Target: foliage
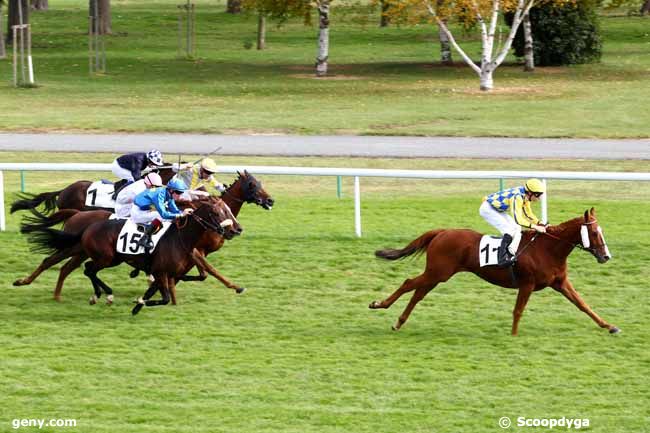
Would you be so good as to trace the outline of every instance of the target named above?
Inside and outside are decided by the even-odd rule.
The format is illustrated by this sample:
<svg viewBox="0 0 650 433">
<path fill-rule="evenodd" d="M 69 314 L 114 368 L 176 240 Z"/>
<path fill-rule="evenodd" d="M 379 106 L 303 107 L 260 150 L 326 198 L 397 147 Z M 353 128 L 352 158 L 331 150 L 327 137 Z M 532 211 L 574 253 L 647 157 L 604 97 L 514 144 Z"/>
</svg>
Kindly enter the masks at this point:
<svg viewBox="0 0 650 433">
<path fill-rule="evenodd" d="M 476 211 L 479 198 L 499 185 L 497 181 L 434 181 L 362 179 L 364 238 L 353 238 L 351 184 L 346 178 L 343 200 L 335 199 L 336 181 L 330 178 L 258 176 L 277 200 L 271 212 L 247 205 L 241 212 L 244 234 L 209 259 L 221 272 L 249 289 L 238 296 L 212 280 L 178 285 L 179 306 L 145 309 L 136 318 L 130 316 L 131 300 L 145 290 L 145 278 L 129 280 L 127 266 L 101 272 L 100 276 L 116 289 L 116 304 L 87 306 L 91 286 L 80 270 L 70 275 L 61 304 L 50 300 L 57 273 L 49 271 L 31 286 L 12 287 L 10 282 L 32 270 L 40 258 L 32 254 L 17 231 L 18 215 L 9 216 L 9 232 L 0 233 L 0 283 L 4 291 L 0 311 L 0 416 L 7 432 L 13 418 L 76 418 L 77 431 L 99 433 L 228 433 L 319 432 L 392 433 L 396 432 L 497 433 L 499 417 L 590 418 L 592 433 L 643 432 L 648 422 L 647 385 L 642 375 L 648 365 L 647 336 L 650 314 L 647 297 L 650 236 L 643 220 L 628 216 L 648 214 L 647 186 L 631 187 L 612 182 L 550 182 L 550 215 L 555 222 L 570 218 L 595 204 L 614 258 L 609 264 L 598 265 L 590 255 L 576 250 L 569 259 L 573 283 L 597 313 L 623 329 L 622 335 L 613 338 L 552 289 L 534 293 L 521 322 L 520 337 L 508 335 L 516 292 L 491 286 L 471 275 L 459 275 L 434 290 L 418 305 L 406 326 L 396 334 L 389 328 L 407 304 L 407 296 L 386 311 L 369 311 L 368 302 L 386 296 L 408 277 L 422 271 L 422 259 L 392 263 L 377 261 L 371 253 L 377 248 L 401 246 L 428 228 L 459 226 L 488 230 Z M 224 157 L 224 164 L 356 166 L 394 168 L 618 170 L 645 171 L 648 164 L 637 161 L 500 161 L 420 159 L 297 159 Z M 26 173 L 28 191 L 44 191 L 88 173 Z M 110 161 L 111 155 L 69 155 L 54 153 L 48 156 L 49 161 Z M 20 187 L 19 173 L 5 172 L 8 200 Z M 35 161 L 32 154 L 0 154 L 1 161 Z"/>
<path fill-rule="evenodd" d="M 600 59 L 602 52 L 602 39 L 600 34 L 595 2 L 591 0 L 579 0 L 563 5 L 556 5 L 545 3 L 530 10 L 530 17 L 532 26 L 534 59 L 537 66 L 555 66 L 596 62 Z M 513 43 L 516 56 L 523 57 L 525 43 L 521 27 Z M 510 13 L 508 23 L 511 23 L 512 17 Z"/>
<path fill-rule="evenodd" d="M 309 0 L 242 0 L 242 5 L 245 10 L 254 10 L 262 14 L 267 15 L 271 18 L 278 20 L 280 24 L 288 20 L 289 18 L 298 16 L 303 17 L 311 11 L 311 4 Z"/>
</svg>

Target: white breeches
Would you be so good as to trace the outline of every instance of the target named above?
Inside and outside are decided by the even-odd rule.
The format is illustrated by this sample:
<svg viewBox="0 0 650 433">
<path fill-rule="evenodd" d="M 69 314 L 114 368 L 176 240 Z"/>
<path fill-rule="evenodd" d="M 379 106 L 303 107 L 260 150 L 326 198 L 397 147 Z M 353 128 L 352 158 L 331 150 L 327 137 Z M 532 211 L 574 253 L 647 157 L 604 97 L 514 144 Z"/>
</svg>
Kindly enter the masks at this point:
<svg viewBox="0 0 650 433">
<path fill-rule="evenodd" d="M 117 159 L 115 159 L 111 165 L 111 169 L 114 175 L 118 177 L 120 179 L 125 179 L 134 182 L 135 180 L 132 175 L 130 171 L 123 168 L 118 164 Z"/>
<path fill-rule="evenodd" d="M 516 252 L 521 239 L 521 228 L 507 212 L 500 212 L 495 209 L 485 200 L 479 209 L 480 215 L 491 225 L 497 229 L 502 235 L 507 234 L 511 235 L 513 239 L 508 249 L 514 255 Z"/>
<path fill-rule="evenodd" d="M 133 204 L 130 211 L 131 215 L 131 219 L 136 223 L 142 224 L 146 224 L 151 223 L 155 219 L 162 221 L 162 217 L 160 215 L 156 210 L 141 210 L 137 205 Z"/>
</svg>

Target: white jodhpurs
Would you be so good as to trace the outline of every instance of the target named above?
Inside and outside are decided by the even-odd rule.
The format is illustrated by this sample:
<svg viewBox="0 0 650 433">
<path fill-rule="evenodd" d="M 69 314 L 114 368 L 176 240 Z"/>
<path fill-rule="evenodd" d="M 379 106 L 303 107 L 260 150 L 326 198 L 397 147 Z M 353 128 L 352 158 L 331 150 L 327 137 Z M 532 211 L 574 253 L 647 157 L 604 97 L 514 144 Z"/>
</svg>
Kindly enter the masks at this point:
<svg viewBox="0 0 650 433">
<path fill-rule="evenodd" d="M 135 223 L 142 224 L 149 224 L 155 219 L 162 221 L 160 214 L 155 210 L 141 210 L 137 205 L 133 204 L 131 208 L 131 218 Z"/>
<path fill-rule="evenodd" d="M 507 212 L 499 212 L 486 201 L 484 201 L 480 207 L 479 210 L 480 215 L 491 225 L 497 229 L 502 235 L 509 234 L 513 239 L 507 250 L 514 255 L 515 255 L 521 239 L 521 228 Z"/>
<path fill-rule="evenodd" d="M 112 173 L 120 179 L 125 179 L 131 182 L 135 181 L 131 172 L 130 171 L 123 168 L 118 164 L 117 159 L 115 159 L 112 163 L 111 167 Z"/>
</svg>

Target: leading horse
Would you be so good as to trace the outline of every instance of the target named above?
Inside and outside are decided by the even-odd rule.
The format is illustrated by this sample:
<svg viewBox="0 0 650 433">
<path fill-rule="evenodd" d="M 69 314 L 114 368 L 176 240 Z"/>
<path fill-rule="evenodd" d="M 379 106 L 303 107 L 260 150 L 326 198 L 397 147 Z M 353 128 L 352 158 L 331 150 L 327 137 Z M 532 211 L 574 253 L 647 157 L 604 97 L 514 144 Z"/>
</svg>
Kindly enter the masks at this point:
<svg viewBox="0 0 650 433">
<path fill-rule="evenodd" d="M 479 267 L 479 245 L 482 235 L 472 230 L 460 229 L 433 230 L 425 233 L 401 249 L 387 249 L 375 251 L 377 257 L 389 260 L 394 260 L 426 251 L 426 264 L 424 272 L 415 278 L 408 279 L 392 294 L 382 301 L 373 301 L 368 307 L 372 309 L 388 308 L 405 293 L 415 291 L 403 313 L 392 328 L 396 331 L 404 325 L 416 304 L 439 283 L 444 282 L 459 272 L 470 272 L 491 283 L 502 287 L 519 289 L 513 313 L 511 335 L 517 335 L 519 321 L 532 292 L 552 287 L 590 317 L 602 328 L 607 328 L 611 334 L 620 332 L 619 328 L 604 321 L 586 304 L 568 279 L 567 258 L 574 248 L 579 247 L 592 254 L 600 264 L 607 262 L 611 257 L 592 207 L 584 216 L 567 221 L 557 226 L 549 226 L 545 234 L 537 234 L 530 230 L 523 234 L 516 264 L 512 269 L 493 266 Z"/>
</svg>

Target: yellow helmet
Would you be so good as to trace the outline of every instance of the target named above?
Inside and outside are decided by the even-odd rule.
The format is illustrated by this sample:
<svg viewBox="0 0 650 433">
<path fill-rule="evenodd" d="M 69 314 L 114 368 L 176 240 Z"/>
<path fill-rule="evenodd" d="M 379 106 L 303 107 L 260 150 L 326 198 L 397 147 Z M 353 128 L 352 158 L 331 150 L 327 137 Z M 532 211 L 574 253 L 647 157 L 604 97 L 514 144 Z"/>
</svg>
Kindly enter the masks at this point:
<svg viewBox="0 0 650 433">
<path fill-rule="evenodd" d="M 218 171 L 217 165 L 216 165 L 215 161 L 210 158 L 204 158 L 201 162 L 200 167 L 205 171 L 210 173 L 214 173 Z"/>
<path fill-rule="evenodd" d="M 525 189 L 530 192 L 535 193 L 542 194 L 546 192 L 546 190 L 545 186 L 543 182 L 536 178 L 531 178 L 526 181 L 525 185 Z"/>
</svg>

